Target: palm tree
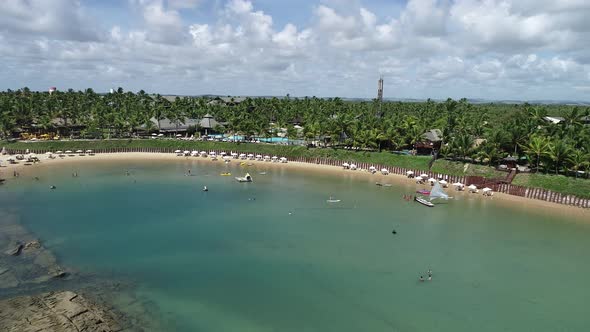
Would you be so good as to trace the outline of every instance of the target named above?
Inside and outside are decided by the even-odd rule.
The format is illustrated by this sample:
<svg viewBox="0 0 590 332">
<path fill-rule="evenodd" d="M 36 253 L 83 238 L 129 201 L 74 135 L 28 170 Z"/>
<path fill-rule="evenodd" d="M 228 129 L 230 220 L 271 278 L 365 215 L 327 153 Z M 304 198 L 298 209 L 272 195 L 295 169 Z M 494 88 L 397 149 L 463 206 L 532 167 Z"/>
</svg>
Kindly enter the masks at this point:
<svg viewBox="0 0 590 332">
<path fill-rule="evenodd" d="M 547 154 L 552 161 L 554 165 L 555 169 L 555 173 L 558 174 L 561 167 L 563 163 L 566 159 L 570 158 L 570 154 L 572 150 L 569 144 L 561 139 L 558 139 L 548 145 L 548 152 Z"/>
<path fill-rule="evenodd" d="M 522 147 L 528 155 L 531 160 L 530 156 L 534 156 L 536 161 L 536 167 L 535 169 L 537 173 L 539 168 L 540 162 L 540 158 L 548 153 L 549 143 L 548 139 L 543 136 L 532 136 L 527 145 Z"/>
<path fill-rule="evenodd" d="M 574 150 L 571 154 L 567 159 L 567 161 L 571 164 L 571 168 L 575 173 L 575 177 L 577 178 L 580 170 L 587 169 L 590 164 L 590 153 L 589 155 L 586 151 L 579 149 L 578 150 Z"/>
</svg>

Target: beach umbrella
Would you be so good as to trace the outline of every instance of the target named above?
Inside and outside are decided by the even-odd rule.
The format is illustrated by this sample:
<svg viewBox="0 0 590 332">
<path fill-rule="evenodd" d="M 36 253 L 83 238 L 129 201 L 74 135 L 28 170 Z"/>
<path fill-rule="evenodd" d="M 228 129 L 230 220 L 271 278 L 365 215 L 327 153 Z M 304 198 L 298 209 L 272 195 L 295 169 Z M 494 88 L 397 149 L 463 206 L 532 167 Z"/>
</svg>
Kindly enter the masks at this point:
<svg viewBox="0 0 590 332">
<path fill-rule="evenodd" d="M 389 174 L 389 170 L 385 168 L 382 168 L 381 171 L 381 173 L 385 175 L 388 174 Z"/>
<path fill-rule="evenodd" d="M 428 175 L 424 173 L 423 173 L 419 176 L 423 178 L 428 178 Z"/>
<path fill-rule="evenodd" d="M 76 153 L 83 153 L 83 150 L 76 150 Z"/>
<path fill-rule="evenodd" d="M 357 165 L 355 164 L 350 164 L 350 169 L 352 170 L 356 170 L 357 169 Z"/>
<path fill-rule="evenodd" d="M 468 189 L 476 189 L 478 188 L 474 185 L 472 184 L 468 186 Z"/>
<path fill-rule="evenodd" d="M 155 133 L 150 134 L 155 137 L 156 136 L 158 135 Z"/>
<path fill-rule="evenodd" d="M 70 154 L 73 152 L 70 150 L 66 150 L 65 152 L 66 154 Z"/>
<path fill-rule="evenodd" d="M 492 189 L 487 187 L 482 189 L 483 192 L 487 192 L 492 191 Z"/>
<path fill-rule="evenodd" d="M 280 158 L 281 163 L 287 163 L 287 158 L 283 157 Z"/>
<path fill-rule="evenodd" d="M 343 168 L 345 168 L 345 169 L 350 167 L 350 165 L 349 164 L 345 162 L 345 163 L 342 164 Z"/>
<path fill-rule="evenodd" d="M 252 154 L 248 154 L 247 157 L 254 157 L 254 155 Z"/>
<path fill-rule="evenodd" d="M 422 181 L 423 179 L 423 177 L 422 176 L 418 176 L 414 178 L 418 181 Z"/>
<path fill-rule="evenodd" d="M 30 153 L 28 148 L 27 150 L 26 148 L 25 154 L 29 154 Z"/>
<path fill-rule="evenodd" d="M 231 160 L 231 157 L 229 156 L 223 156 L 222 159 L 230 161 L 228 160 Z"/>
<path fill-rule="evenodd" d="M 86 153 L 91 153 L 94 151 L 92 150 L 86 150 Z"/>
<path fill-rule="evenodd" d="M 220 155 L 223 156 L 227 155 L 227 153 L 225 152 L 220 152 Z"/>
<path fill-rule="evenodd" d="M 190 153 L 190 151 L 186 150 L 182 152 L 185 154 L 183 155 L 189 155 Z"/>
<path fill-rule="evenodd" d="M 182 135 L 181 134 L 177 134 L 176 137 L 182 137 Z"/>
<path fill-rule="evenodd" d="M 214 151 L 212 151 L 208 154 L 214 156 L 216 155 L 216 152 Z"/>
<path fill-rule="evenodd" d="M 60 150 L 59 150 L 55 152 L 58 154 L 62 154 L 64 152 Z"/>
<path fill-rule="evenodd" d="M 46 152 L 45 155 L 52 155 L 52 152 Z"/>
<path fill-rule="evenodd" d="M 181 150 L 176 150 L 173 152 L 178 154 L 182 152 Z"/>
<path fill-rule="evenodd" d="M 415 173 L 412 171 L 407 171 L 406 174 L 408 175 L 412 175 Z"/>
<path fill-rule="evenodd" d="M 369 169 L 371 171 L 375 171 L 376 169 L 376 167 L 374 166 L 370 166 Z"/>
<path fill-rule="evenodd" d="M 456 183 L 455 183 L 452 185 L 458 187 L 462 187 L 465 185 L 459 182 Z"/>
<path fill-rule="evenodd" d="M 157 137 L 162 137 L 165 135 L 163 134 L 158 134 Z"/>
<path fill-rule="evenodd" d="M 433 178 L 429 178 L 428 181 L 429 182 L 436 182 L 437 180 Z"/>
<path fill-rule="evenodd" d="M 448 185 L 448 182 L 445 180 L 440 180 L 439 183 L 443 186 L 441 187 L 445 187 L 445 189 Z"/>
<path fill-rule="evenodd" d="M 262 155 L 256 155 L 257 160 L 258 159 L 262 159 Z"/>
</svg>

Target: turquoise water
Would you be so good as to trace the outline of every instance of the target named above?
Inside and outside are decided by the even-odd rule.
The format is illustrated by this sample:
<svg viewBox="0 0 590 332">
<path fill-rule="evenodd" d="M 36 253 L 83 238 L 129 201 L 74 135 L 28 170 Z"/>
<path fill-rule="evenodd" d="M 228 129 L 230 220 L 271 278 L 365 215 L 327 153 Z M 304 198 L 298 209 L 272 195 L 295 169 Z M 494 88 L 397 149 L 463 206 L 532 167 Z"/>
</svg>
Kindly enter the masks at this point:
<svg viewBox="0 0 590 332">
<path fill-rule="evenodd" d="M 360 177 L 312 173 L 266 166 L 245 168 L 180 159 L 176 162 L 125 162 L 22 170 L 20 179 L 10 181 L 0 189 L 0 207 L 18 210 L 23 223 L 57 255 L 61 263 L 83 272 L 128 278 L 135 281 L 141 294 L 157 304 L 172 331 L 587 331 L 588 321 L 587 301 L 590 297 L 588 253 L 590 249 L 590 225 L 574 218 L 508 207 L 495 201 L 463 196 L 430 209 L 401 199 L 402 194 L 414 191 L 414 186 L 375 187 L 374 180 Z M 233 178 L 247 171 L 254 176 L 254 183 L 238 184 Z M 434 271 L 433 281 L 421 283 L 416 280 L 430 268 Z M 330 205 L 325 200 L 331 195 L 342 202 Z M 218 176 L 229 168 L 232 177 Z M 79 178 L 71 178 L 72 171 L 79 171 Z M 58 187 L 52 191 L 47 188 L 52 183 Z M 205 184 L 211 191 L 200 191 Z M 192 176 L 184 176 L 190 167 Z"/>
</svg>

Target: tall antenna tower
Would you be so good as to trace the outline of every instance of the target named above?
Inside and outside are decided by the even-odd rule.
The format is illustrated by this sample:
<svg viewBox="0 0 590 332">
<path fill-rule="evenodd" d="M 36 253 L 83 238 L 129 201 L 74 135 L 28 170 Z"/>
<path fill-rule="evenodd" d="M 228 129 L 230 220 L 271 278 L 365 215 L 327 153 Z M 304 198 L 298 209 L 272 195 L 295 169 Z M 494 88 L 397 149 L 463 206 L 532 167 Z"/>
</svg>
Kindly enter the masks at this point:
<svg viewBox="0 0 590 332">
<path fill-rule="evenodd" d="M 383 77 L 380 77 L 379 81 L 378 82 L 378 94 L 377 98 L 380 103 L 383 101 L 383 83 L 384 85 Z"/>
</svg>

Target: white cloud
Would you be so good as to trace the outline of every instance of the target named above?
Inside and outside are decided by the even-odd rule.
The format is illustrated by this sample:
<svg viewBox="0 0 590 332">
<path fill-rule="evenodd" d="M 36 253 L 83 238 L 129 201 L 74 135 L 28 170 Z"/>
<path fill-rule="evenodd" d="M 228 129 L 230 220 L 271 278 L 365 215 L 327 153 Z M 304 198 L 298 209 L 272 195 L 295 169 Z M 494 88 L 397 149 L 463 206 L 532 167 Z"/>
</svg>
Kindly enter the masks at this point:
<svg viewBox="0 0 590 332">
<path fill-rule="evenodd" d="M 590 13 L 588 1 L 510 0 L 411 0 L 397 12 L 384 12 L 367 0 L 320 0 L 308 9 L 306 19 L 295 21 L 273 16 L 259 8 L 254 0 L 221 0 L 213 11 L 200 0 L 128 0 L 130 14 L 135 14 L 136 21 L 101 25 L 89 20 L 85 3 L 74 0 L 6 0 L 0 13 L 0 55 L 3 59 L 0 76 L 13 79 L 0 81 L 4 88 L 16 88 L 15 84 L 32 85 L 29 81 L 59 85 L 71 84 L 75 88 L 125 86 L 131 89 L 181 93 L 264 94 L 374 96 L 377 77 L 382 73 L 386 81 L 386 97 L 485 97 L 486 93 L 496 93 L 498 98 L 516 98 L 541 94 L 545 100 L 548 96 L 538 88 L 547 86 L 556 100 L 565 96 L 584 96 L 590 83 L 590 23 L 586 18 Z"/>
</svg>

